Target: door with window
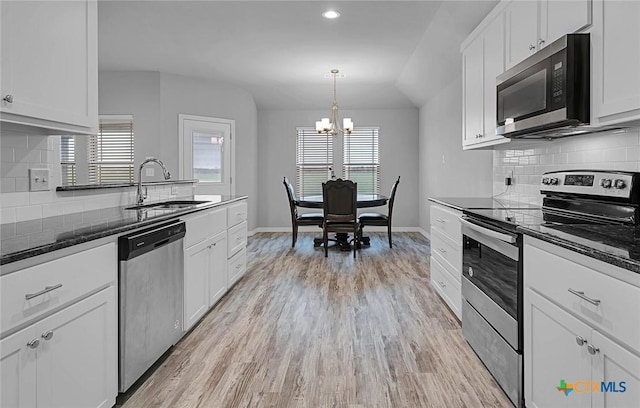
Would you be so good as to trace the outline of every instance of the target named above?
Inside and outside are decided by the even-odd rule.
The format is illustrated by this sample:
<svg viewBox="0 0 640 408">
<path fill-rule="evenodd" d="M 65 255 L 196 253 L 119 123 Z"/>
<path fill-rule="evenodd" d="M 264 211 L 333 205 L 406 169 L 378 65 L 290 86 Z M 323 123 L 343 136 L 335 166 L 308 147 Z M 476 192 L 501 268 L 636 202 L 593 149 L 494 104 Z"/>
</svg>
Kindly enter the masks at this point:
<svg viewBox="0 0 640 408">
<path fill-rule="evenodd" d="M 233 136 L 235 132 L 235 121 L 233 120 L 179 114 L 179 133 L 180 139 L 179 148 L 179 167 L 181 179 L 196 179 L 200 181 L 196 185 L 196 194 L 235 195 L 234 176 Z"/>
</svg>

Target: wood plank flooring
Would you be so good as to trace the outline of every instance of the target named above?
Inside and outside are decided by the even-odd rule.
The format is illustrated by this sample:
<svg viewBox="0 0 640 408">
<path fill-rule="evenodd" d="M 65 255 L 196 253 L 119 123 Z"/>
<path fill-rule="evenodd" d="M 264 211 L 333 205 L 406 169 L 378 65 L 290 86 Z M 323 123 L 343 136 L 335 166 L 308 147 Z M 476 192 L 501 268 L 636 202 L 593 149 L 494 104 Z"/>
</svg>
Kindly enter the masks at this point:
<svg viewBox="0 0 640 408">
<path fill-rule="evenodd" d="M 313 248 L 313 234 L 301 233 L 293 250 L 289 233 L 261 233 L 249 238 L 247 274 L 196 327 L 173 348 L 167 357 L 120 406 L 125 408 L 152 407 L 344 407 L 348 408 L 403 407 L 513 407 L 462 337 L 460 324 L 431 288 L 429 278 L 429 241 L 417 233 L 394 233 L 394 248 L 389 250 L 386 234 L 371 233 L 371 247 L 362 249 L 354 261 L 351 253 L 332 250 L 326 259 L 322 248 Z"/>
</svg>

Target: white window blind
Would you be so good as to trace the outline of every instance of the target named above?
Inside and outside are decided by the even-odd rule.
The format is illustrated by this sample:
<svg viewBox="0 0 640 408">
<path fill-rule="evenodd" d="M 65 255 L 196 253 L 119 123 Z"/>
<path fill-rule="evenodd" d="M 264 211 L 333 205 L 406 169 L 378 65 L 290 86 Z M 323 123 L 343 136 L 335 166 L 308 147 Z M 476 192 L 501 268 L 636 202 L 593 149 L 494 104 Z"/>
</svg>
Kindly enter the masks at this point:
<svg viewBox="0 0 640 408">
<path fill-rule="evenodd" d="M 297 128 L 296 151 L 296 168 L 297 190 L 298 196 L 318 195 L 322 195 L 322 183 L 327 181 L 331 176 L 331 171 L 333 164 L 333 137 L 322 134 L 318 134 L 314 128 L 301 127 Z"/>
<path fill-rule="evenodd" d="M 62 135 L 60 145 L 60 158 L 62 177 L 62 185 L 74 185 L 76 182 L 76 172 L 75 149 L 75 136 L 69 135 Z"/>
<path fill-rule="evenodd" d="M 100 116 L 99 134 L 90 136 L 88 158 L 89 182 L 95 183 L 134 182 L 134 147 L 133 116 Z"/>
<path fill-rule="evenodd" d="M 378 139 L 379 131 L 379 127 L 356 127 L 351 134 L 344 134 L 344 141 L 343 177 L 358 183 L 358 194 L 376 194 L 380 192 L 380 170 L 379 147 Z"/>
</svg>

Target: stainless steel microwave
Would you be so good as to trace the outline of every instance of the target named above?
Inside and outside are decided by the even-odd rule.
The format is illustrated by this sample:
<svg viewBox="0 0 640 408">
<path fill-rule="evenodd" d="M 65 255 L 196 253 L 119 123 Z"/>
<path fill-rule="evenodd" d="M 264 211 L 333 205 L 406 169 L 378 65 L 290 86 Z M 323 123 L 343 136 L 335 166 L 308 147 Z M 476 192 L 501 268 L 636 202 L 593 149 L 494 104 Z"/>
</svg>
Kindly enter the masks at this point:
<svg viewBox="0 0 640 408">
<path fill-rule="evenodd" d="M 590 123 L 590 34 L 568 34 L 555 41 L 497 77 L 497 124 L 496 133 L 511 138 L 532 138 L 561 137 L 585 132 L 578 127 Z"/>
</svg>

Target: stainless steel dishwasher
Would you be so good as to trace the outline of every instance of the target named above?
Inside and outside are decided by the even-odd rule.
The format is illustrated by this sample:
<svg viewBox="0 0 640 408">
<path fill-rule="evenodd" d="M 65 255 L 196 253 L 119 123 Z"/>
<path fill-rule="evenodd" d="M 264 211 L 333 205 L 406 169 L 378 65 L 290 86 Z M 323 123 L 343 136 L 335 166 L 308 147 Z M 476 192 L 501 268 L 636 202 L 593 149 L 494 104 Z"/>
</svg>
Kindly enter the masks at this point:
<svg viewBox="0 0 640 408">
<path fill-rule="evenodd" d="M 153 365 L 155 361 L 180 339 L 182 332 L 183 300 L 183 238 L 186 231 L 185 222 L 175 219 L 119 238 L 118 242 L 119 258 L 119 391 L 124 392 Z"/>
</svg>

